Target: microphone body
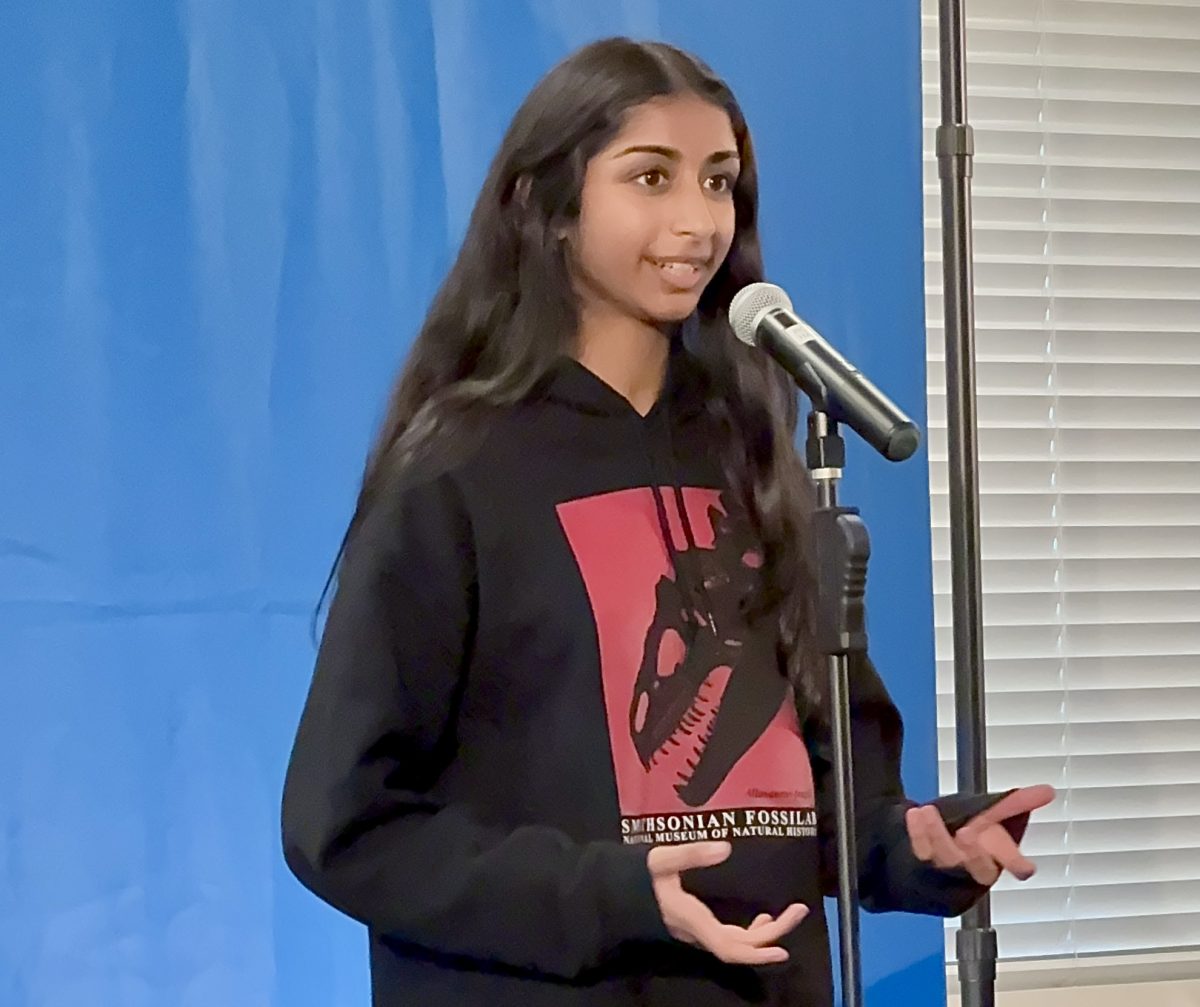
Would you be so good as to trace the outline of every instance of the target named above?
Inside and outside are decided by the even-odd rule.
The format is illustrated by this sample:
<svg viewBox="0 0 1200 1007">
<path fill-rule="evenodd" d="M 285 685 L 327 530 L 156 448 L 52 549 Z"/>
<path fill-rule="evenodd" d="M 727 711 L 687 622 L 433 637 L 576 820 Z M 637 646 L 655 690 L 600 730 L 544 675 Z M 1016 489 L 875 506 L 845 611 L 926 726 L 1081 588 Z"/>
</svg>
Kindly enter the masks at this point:
<svg viewBox="0 0 1200 1007">
<path fill-rule="evenodd" d="M 794 314 L 790 300 L 780 288 L 772 284 L 756 283 L 743 288 L 733 299 L 729 314 L 735 333 L 745 342 L 761 347 L 792 376 L 817 407 L 835 420 L 852 428 L 889 460 L 902 461 L 914 453 L 920 442 L 919 428 L 893 402 L 809 325 Z"/>
</svg>

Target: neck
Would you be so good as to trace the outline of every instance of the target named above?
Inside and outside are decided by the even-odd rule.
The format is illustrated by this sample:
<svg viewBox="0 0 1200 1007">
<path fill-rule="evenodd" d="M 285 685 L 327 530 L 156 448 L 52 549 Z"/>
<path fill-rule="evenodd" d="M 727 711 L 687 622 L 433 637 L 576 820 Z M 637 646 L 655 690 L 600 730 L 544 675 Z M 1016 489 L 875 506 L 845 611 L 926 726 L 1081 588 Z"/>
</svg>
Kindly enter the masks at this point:
<svg viewBox="0 0 1200 1007">
<path fill-rule="evenodd" d="M 612 388 L 626 398 L 640 415 L 645 416 L 660 396 L 665 377 L 670 341 L 668 332 L 626 316 L 607 315 L 585 308 L 581 313 L 580 327 L 574 353 L 576 359 Z"/>
</svg>

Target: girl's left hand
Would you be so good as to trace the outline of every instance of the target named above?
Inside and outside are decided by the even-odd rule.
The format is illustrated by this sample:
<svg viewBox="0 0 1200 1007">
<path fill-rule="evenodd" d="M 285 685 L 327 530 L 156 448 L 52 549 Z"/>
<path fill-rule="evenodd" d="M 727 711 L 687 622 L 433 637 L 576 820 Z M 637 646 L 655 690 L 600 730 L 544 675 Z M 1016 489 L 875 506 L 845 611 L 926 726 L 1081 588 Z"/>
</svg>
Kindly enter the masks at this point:
<svg viewBox="0 0 1200 1007">
<path fill-rule="evenodd" d="M 977 883 L 990 887 L 997 881 L 1003 870 L 1007 870 L 1020 880 L 1028 880 L 1036 871 L 1036 865 L 1022 854 L 1018 845 L 1001 823 L 1011 817 L 1032 812 L 1051 803 L 1057 794 L 1049 784 L 1017 789 L 968 822 L 951 835 L 938 809 L 933 804 L 911 808 L 906 813 L 906 823 L 913 850 L 918 859 L 943 869 L 964 867 Z"/>
</svg>

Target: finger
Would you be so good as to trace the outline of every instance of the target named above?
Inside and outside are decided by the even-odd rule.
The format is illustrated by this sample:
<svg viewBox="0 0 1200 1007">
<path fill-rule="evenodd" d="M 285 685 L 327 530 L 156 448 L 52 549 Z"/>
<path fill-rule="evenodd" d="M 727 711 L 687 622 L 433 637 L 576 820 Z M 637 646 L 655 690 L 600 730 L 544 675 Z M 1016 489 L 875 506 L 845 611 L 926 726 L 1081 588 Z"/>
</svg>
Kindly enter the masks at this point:
<svg viewBox="0 0 1200 1007">
<path fill-rule="evenodd" d="M 928 824 L 928 835 L 932 845 L 934 866 L 945 869 L 961 866 L 965 858 L 964 853 L 950 834 L 937 807 L 930 805 L 922 809 Z"/>
<path fill-rule="evenodd" d="M 978 833 L 978 843 L 1000 866 L 1022 881 L 1027 880 L 1036 873 L 1036 865 L 1023 855 L 1017 844 L 1002 826 L 993 825 Z"/>
<path fill-rule="evenodd" d="M 689 896 L 679 909 L 686 914 L 685 926 L 695 934 L 698 943 L 726 963 L 760 965 L 784 962 L 789 956 L 786 949 L 772 945 L 770 935 L 762 933 L 766 925 L 753 931 L 734 925 L 721 923 L 704 902 L 694 896 Z M 808 910 L 804 907 L 791 906 L 780 915 L 780 920 L 789 915 L 795 915 L 798 908 Z"/>
<path fill-rule="evenodd" d="M 749 932 L 749 939 L 752 944 L 761 947 L 765 945 L 775 943 L 801 923 L 809 914 L 808 906 L 797 903 L 789 906 L 773 920 Z"/>
<path fill-rule="evenodd" d="M 990 856 L 984 855 L 983 856 L 965 859 L 963 866 L 968 872 L 976 883 L 988 888 L 996 884 L 1002 872 L 1000 868 Z"/>
<path fill-rule="evenodd" d="M 710 941 L 705 941 L 705 946 L 722 961 L 731 964 L 744 964 L 761 965 L 781 963 L 787 961 L 789 957 L 788 950 L 775 944 L 759 945 L 747 942 L 744 937 L 747 932 L 735 927 L 733 934 L 719 931 L 714 934 Z"/>
<path fill-rule="evenodd" d="M 772 920 L 771 914 L 763 913 L 759 913 L 749 925 L 748 929 L 752 930 Z"/>
<path fill-rule="evenodd" d="M 674 846 L 657 846 L 651 849 L 647 857 L 647 866 L 653 874 L 661 875 L 681 872 L 687 870 L 713 866 L 722 862 L 728 858 L 732 850 L 731 844 L 725 840 L 720 842 L 702 842 L 682 844 Z"/>
<path fill-rule="evenodd" d="M 938 810 L 930 804 L 913 808 L 906 812 L 906 820 L 915 855 L 924 862 L 933 862 L 937 866 L 944 866 L 941 862 L 944 858 L 944 851 L 939 850 L 938 840 L 938 827 L 945 828 Z"/>
<path fill-rule="evenodd" d="M 1019 789 L 1006 796 L 971 820 L 968 825 L 978 825 L 982 828 L 994 824 L 999 824 L 1009 818 L 1034 811 L 1051 803 L 1057 795 L 1055 789 L 1051 786 L 1043 784 Z"/>
<path fill-rule="evenodd" d="M 697 900 L 703 911 L 692 916 L 692 925 L 700 943 L 723 962 L 734 964 L 764 965 L 785 962 L 789 956 L 786 949 L 770 944 L 764 946 L 757 943 L 758 936 L 762 928 L 754 931 L 754 943 L 750 938 L 750 931 L 734 925 L 722 924 L 703 903 Z"/>
<path fill-rule="evenodd" d="M 921 861 L 930 861 L 933 855 L 932 846 L 924 820 L 919 807 L 912 807 L 905 813 L 905 821 L 914 854 Z"/>
<path fill-rule="evenodd" d="M 709 948 L 720 960 L 728 964 L 765 965 L 782 963 L 788 961 L 789 955 L 786 949 L 777 946 L 761 947 L 730 942 L 726 944 L 719 943 L 716 947 Z"/>
<path fill-rule="evenodd" d="M 977 883 L 989 888 L 996 883 L 1001 873 L 1001 868 L 993 858 L 979 845 L 977 833 L 971 830 L 961 829 L 953 838 L 964 854 L 963 866 Z"/>
</svg>

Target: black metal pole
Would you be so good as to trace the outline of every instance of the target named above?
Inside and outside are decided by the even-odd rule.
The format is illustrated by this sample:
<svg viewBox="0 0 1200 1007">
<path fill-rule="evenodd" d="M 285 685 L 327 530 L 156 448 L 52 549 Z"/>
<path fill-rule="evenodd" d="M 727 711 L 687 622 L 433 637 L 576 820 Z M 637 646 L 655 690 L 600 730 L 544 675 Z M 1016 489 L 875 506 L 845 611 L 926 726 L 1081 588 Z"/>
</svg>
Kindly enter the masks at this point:
<svg viewBox="0 0 1200 1007">
<path fill-rule="evenodd" d="M 857 843 L 854 806 L 853 763 L 849 709 L 849 672 L 847 655 L 827 656 L 830 688 L 830 705 L 834 712 L 833 725 L 838 862 L 838 908 L 840 967 L 843 1007 L 862 1007 L 862 996 Z M 836 508 L 836 497 L 827 505 Z"/>
<path fill-rule="evenodd" d="M 843 1007 L 861 1007 L 863 1000 L 859 916 L 858 865 L 850 707 L 849 656 L 866 650 L 864 607 L 869 538 L 856 509 L 838 506 L 838 483 L 844 472 L 844 443 L 835 422 L 816 401 L 808 417 L 807 464 L 819 494 L 813 524 L 817 569 L 817 644 L 827 661 L 835 801 L 835 822 L 837 849 L 839 948 Z"/>
<path fill-rule="evenodd" d="M 857 843 L 854 806 L 853 761 L 851 738 L 848 658 L 845 653 L 827 655 L 827 662 L 834 760 L 838 879 L 838 913 L 842 1007 L 861 1007 L 862 999 L 859 900 L 857 869 Z M 837 489 L 840 470 L 827 469 L 816 472 L 819 508 L 832 510 L 838 508 Z M 827 429 L 828 418 L 818 413 L 820 426 Z"/>
<path fill-rule="evenodd" d="M 976 400 L 971 191 L 973 132 L 967 120 L 964 0 L 939 0 L 941 121 L 936 140 L 941 196 L 949 477 L 950 537 L 958 790 L 969 794 L 987 791 L 986 738 Z M 963 1007 L 994 1007 L 997 942 L 991 923 L 990 900 L 986 897 L 964 915 L 957 937 L 958 971 Z"/>
</svg>

